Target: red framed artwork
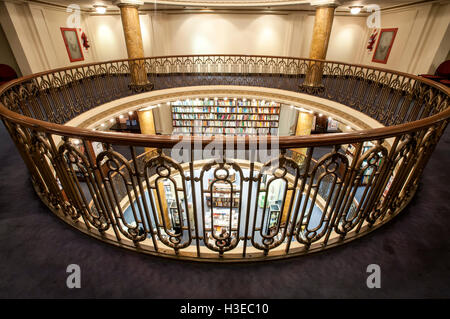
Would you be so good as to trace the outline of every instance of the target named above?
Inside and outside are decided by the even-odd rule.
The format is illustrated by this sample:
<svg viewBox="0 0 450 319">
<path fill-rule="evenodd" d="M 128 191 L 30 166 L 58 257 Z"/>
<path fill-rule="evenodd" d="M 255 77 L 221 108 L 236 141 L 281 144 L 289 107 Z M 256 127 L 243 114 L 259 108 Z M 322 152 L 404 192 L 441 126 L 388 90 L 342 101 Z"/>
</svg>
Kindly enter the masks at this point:
<svg viewBox="0 0 450 319">
<path fill-rule="evenodd" d="M 61 31 L 64 41 L 69 58 L 70 62 L 82 61 L 84 60 L 84 56 L 81 47 L 76 28 L 66 28 L 60 27 Z"/>
<path fill-rule="evenodd" d="M 386 64 L 393 44 L 398 28 L 391 28 L 389 29 L 381 29 L 377 44 L 372 60 L 373 62 L 382 63 Z"/>
</svg>

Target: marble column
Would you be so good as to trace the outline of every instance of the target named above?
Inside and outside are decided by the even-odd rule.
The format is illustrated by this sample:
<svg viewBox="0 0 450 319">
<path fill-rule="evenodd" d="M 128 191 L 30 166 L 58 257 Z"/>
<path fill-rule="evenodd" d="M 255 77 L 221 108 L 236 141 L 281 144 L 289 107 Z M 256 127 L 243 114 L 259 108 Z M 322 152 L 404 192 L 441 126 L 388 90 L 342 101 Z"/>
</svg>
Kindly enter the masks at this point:
<svg viewBox="0 0 450 319">
<path fill-rule="evenodd" d="M 334 16 L 334 12 L 337 5 L 338 4 L 332 3 L 331 4 L 321 5 L 316 7 L 315 20 L 314 19 L 313 35 L 310 48 L 309 58 L 314 59 L 319 59 L 324 60 L 326 57 Z M 311 61 L 309 65 L 309 68 L 306 74 L 305 82 L 303 84 L 304 86 L 315 87 L 320 87 L 322 78 L 323 68 L 323 63 Z"/>
<path fill-rule="evenodd" d="M 297 125 L 296 127 L 296 131 L 295 136 L 310 135 L 311 133 L 312 127 L 314 119 L 314 114 L 306 112 L 302 112 L 300 111 L 298 115 Z M 293 150 L 297 152 L 298 153 L 304 155 L 306 155 L 307 149 L 305 148 L 299 148 Z"/>
<path fill-rule="evenodd" d="M 143 43 L 139 18 L 138 7 L 143 4 L 143 1 L 119 0 L 114 3 L 120 8 L 121 18 L 124 34 L 128 57 L 130 59 L 138 59 L 129 62 L 131 78 L 130 88 L 135 91 L 145 91 L 153 88 L 152 84 L 149 83 L 145 66 Z"/>
<path fill-rule="evenodd" d="M 160 198 L 161 202 L 158 204 L 156 206 L 160 220 L 164 219 L 167 228 L 170 229 L 172 226 L 171 220 L 169 214 L 167 199 L 165 193 L 163 182 L 161 179 L 157 184 L 157 189 L 159 190 L 154 189 L 152 190 L 154 198 Z M 156 134 L 156 129 L 155 129 L 153 109 L 143 109 L 136 112 L 138 116 L 141 134 L 154 135 Z M 146 157 L 149 158 L 156 156 L 155 151 L 156 153 L 156 148 L 147 148 L 146 146 L 145 150 L 147 153 Z"/>
<path fill-rule="evenodd" d="M 146 108 L 136 111 L 138 117 L 141 134 L 154 135 L 156 135 L 156 131 L 154 122 L 154 118 L 153 109 L 144 109 Z M 151 151 L 156 151 L 156 149 L 155 148 L 151 148 L 145 147 L 145 151 L 149 153 L 148 155 L 149 157 L 153 155 Z"/>
<path fill-rule="evenodd" d="M 146 109 L 148 110 L 142 109 L 144 110 L 138 110 L 137 112 L 141 134 L 154 135 L 156 134 L 156 131 L 154 121 L 154 117 L 153 110 L 151 109 Z M 145 151 L 149 152 L 157 149 L 154 148 L 147 148 L 146 146 Z"/>
</svg>

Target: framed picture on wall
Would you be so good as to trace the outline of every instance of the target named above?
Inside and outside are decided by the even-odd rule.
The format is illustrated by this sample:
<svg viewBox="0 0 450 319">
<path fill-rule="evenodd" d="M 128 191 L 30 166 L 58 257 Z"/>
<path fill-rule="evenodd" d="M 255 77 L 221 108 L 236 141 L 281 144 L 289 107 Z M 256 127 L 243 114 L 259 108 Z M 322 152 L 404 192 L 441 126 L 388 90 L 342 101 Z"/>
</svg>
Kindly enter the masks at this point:
<svg viewBox="0 0 450 319">
<path fill-rule="evenodd" d="M 376 48 L 372 60 L 373 62 L 382 63 L 386 64 L 397 32 L 398 28 L 392 28 L 390 29 L 381 29 Z"/>
<path fill-rule="evenodd" d="M 64 41 L 69 58 L 70 62 L 83 61 L 84 59 L 83 53 L 81 47 L 76 28 L 66 28 L 60 27 L 61 31 Z"/>
</svg>

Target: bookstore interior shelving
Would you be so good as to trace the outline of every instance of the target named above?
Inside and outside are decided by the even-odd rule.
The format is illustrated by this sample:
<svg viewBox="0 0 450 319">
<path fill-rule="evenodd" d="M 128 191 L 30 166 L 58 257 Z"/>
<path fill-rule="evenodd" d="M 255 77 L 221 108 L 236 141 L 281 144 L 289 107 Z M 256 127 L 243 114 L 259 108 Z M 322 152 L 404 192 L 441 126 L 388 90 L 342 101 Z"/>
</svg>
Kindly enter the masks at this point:
<svg viewBox="0 0 450 319">
<path fill-rule="evenodd" d="M 297 114 L 308 113 L 312 115 L 311 134 L 317 134 L 340 131 L 343 124 L 325 114 L 314 112 L 305 108 L 284 104 L 280 102 L 244 97 L 204 97 L 200 96 L 170 101 L 163 104 L 156 104 L 153 108 L 165 107 L 166 118 L 155 116 L 155 126 L 158 126 L 156 121 L 164 121 L 171 126 L 172 135 L 206 136 L 223 135 L 273 135 L 294 134 L 297 120 Z M 217 235 L 238 231 L 239 206 L 243 200 L 238 179 L 235 174 L 231 174 L 227 182 L 214 180 L 214 176 L 206 176 L 204 193 L 205 227 Z M 262 185 L 265 190 L 257 197 L 257 211 L 266 211 L 263 229 L 265 234 L 269 234 L 277 228 L 282 212 L 283 185 L 273 184 L 270 190 L 265 188 L 266 176 L 263 176 Z M 182 233 L 181 220 L 188 217 L 183 204 L 179 206 L 176 203 L 175 189 L 169 179 L 164 179 L 164 208 L 168 213 L 168 217 L 175 233 Z M 95 129 L 118 131 L 134 133 L 140 133 L 140 129 L 138 112 L 134 110 L 116 116 L 101 124 Z M 354 156 L 355 146 L 350 144 L 344 150 L 350 162 Z M 361 179 L 361 186 L 367 183 L 370 173 L 369 168 Z M 374 144 L 366 143 L 363 148 L 363 152 L 367 151 Z M 280 132 L 280 117 L 284 118 L 282 128 Z M 181 203 L 187 200 L 179 193 Z M 131 216 L 131 212 L 126 213 Z"/>
<path fill-rule="evenodd" d="M 203 135 L 205 136 L 218 134 L 227 135 L 278 135 L 280 108 L 280 103 L 266 101 L 253 99 L 248 101 L 246 98 L 239 99 L 235 98 L 231 99 L 226 98 L 202 99 L 191 100 L 178 101 L 172 104 L 173 130 L 173 134 L 182 135 Z"/>
<path fill-rule="evenodd" d="M 166 102 L 164 105 L 160 104 L 154 105 L 155 111 L 162 107 L 167 108 L 164 112 L 165 116 L 155 118 L 155 127 L 165 126 L 171 128 L 164 133 L 156 131 L 156 134 L 188 135 L 195 136 L 234 135 L 238 136 L 253 135 L 267 135 L 276 136 L 295 135 L 295 130 L 297 113 L 306 112 L 314 115 L 310 134 L 319 134 L 335 132 L 339 132 L 342 124 L 329 116 L 299 107 L 285 104 L 275 101 L 267 101 L 263 99 L 248 98 L 244 97 L 238 98 L 199 97 Z M 139 118 L 135 109 L 114 117 L 96 126 L 93 130 L 133 133 L 141 134 Z M 280 118 L 284 118 L 284 122 L 280 125 Z"/>
</svg>

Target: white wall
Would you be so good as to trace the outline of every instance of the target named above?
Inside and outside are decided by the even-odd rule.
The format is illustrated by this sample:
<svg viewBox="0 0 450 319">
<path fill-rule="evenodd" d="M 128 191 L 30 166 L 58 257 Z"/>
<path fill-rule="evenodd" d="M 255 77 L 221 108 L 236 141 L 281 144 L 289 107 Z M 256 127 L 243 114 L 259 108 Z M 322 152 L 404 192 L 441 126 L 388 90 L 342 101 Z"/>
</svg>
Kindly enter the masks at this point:
<svg viewBox="0 0 450 319">
<path fill-rule="evenodd" d="M 361 16 L 345 16 L 335 15 L 333 23 L 326 58 L 328 60 L 354 63 L 358 60 L 366 31 L 366 18 Z M 311 44 L 315 16 L 311 14 L 306 17 L 304 24 L 304 31 L 301 38 L 301 44 L 300 57 L 309 57 L 310 44 Z"/>
<path fill-rule="evenodd" d="M 191 14 L 167 14 L 154 11 L 139 15 L 145 56 L 188 54 L 249 54 L 308 57 L 315 15 L 308 13 L 276 14 Z M 70 63 L 59 27 L 66 27 L 69 14 L 62 9 L 36 3 L 10 2 L 0 2 L 0 13 L 1 23 L 17 62 L 23 75 L 59 67 L 71 66 L 76 64 L 127 58 L 120 14 L 96 16 L 82 13 L 80 29 L 87 34 L 91 49 L 83 50 L 85 61 Z M 365 17 L 336 15 L 334 21 L 326 59 L 332 60 L 365 64 L 413 73 L 426 73 L 434 70 L 447 55 L 450 48 L 449 31 L 450 4 L 428 3 L 382 12 L 381 17 L 382 28 L 399 28 L 387 65 L 372 62 L 373 52 L 369 53 L 365 49 L 370 32 L 367 27 Z"/>
<path fill-rule="evenodd" d="M 92 62 L 96 60 L 91 49 L 87 50 L 83 49 L 84 61 L 74 62 L 70 62 L 66 49 L 60 28 L 63 27 L 70 27 L 67 23 L 70 13 L 62 9 L 43 5 L 36 5 L 31 3 L 13 2 L 0 2 L 0 21 L 17 62 L 23 75 L 61 67 Z M 85 23 L 85 15 L 81 14 L 80 25 L 76 27 L 81 45 L 81 32 L 85 32 L 90 39 L 89 30 L 87 30 Z"/>
<path fill-rule="evenodd" d="M 86 17 L 86 23 L 92 37 L 90 43 L 95 53 L 96 61 L 104 61 L 122 59 L 127 59 L 127 52 L 125 44 L 125 40 L 120 15 L 106 15 L 102 16 L 98 15 L 96 16 L 90 16 Z M 151 22 L 148 15 L 140 15 L 141 32 L 142 34 L 145 56 L 149 56 L 152 55 L 150 46 L 151 40 Z"/>
<path fill-rule="evenodd" d="M 286 54 L 287 46 L 286 35 L 289 35 L 289 19 L 287 15 L 220 14 L 179 14 L 175 15 L 167 15 L 166 25 L 169 35 L 165 38 L 168 43 L 167 54 L 217 54 L 221 53 L 230 54 L 284 55 Z"/>
<path fill-rule="evenodd" d="M 151 46 L 155 48 L 154 55 L 201 54 L 247 54 L 308 57 L 314 21 L 314 15 L 303 13 L 293 14 L 170 14 L 164 15 L 158 14 L 155 18 L 151 13 L 153 42 Z M 365 17 L 336 16 L 333 25 L 332 34 L 327 58 L 347 62 L 355 61 L 365 34 Z M 163 29 L 166 32 L 158 32 Z"/>
<path fill-rule="evenodd" d="M 432 71 L 434 59 L 440 48 L 441 54 L 440 63 L 444 61 L 450 47 L 450 45 L 447 41 L 447 49 L 441 47 L 445 44 L 444 37 L 449 25 L 450 19 L 450 4 L 428 3 L 418 5 L 387 11 L 382 11 L 381 18 L 381 28 L 398 28 L 397 34 L 392 47 L 388 60 L 386 64 L 372 62 L 372 59 L 376 45 L 374 45 L 374 50 L 370 53 L 365 50 L 362 54 L 360 59 L 362 64 L 371 65 L 405 72 L 415 74 L 427 73 Z M 369 35 L 369 31 L 367 31 L 364 45 L 366 45 Z"/>
</svg>

